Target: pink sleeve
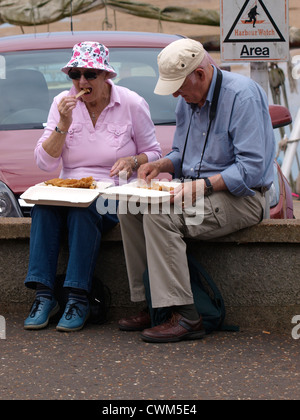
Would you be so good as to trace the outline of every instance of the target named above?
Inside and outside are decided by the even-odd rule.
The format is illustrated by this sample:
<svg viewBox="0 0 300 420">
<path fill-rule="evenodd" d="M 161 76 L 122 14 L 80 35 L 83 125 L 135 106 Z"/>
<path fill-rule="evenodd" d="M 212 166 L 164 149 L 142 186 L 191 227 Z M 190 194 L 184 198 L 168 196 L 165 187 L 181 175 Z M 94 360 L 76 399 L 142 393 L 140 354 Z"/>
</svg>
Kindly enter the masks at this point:
<svg viewBox="0 0 300 420">
<path fill-rule="evenodd" d="M 149 107 L 147 103 L 144 99 L 140 97 L 140 101 L 138 101 L 135 108 L 132 116 L 133 122 L 134 140 L 137 146 L 137 154 L 143 153 L 147 155 L 149 162 L 154 161 L 161 158 L 162 153 L 160 145 L 156 138 L 155 127 L 151 119 Z"/>
<path fill-rule="evenodd" d="M 61 157 L 57 158 L 54 158 L 47 153 L 43 148 L 42 144 L 51 134 L 55 128 L 59 120 L 59 114 L 57 104 L 60 99 L 56 97 L 53 102 L 50 109 L 47 122 L 47 125 L 41 137 L 38 141 L 36 147 L 34 151 L 34 155 L 37 166 L 42 170 L 49 172 L 55 171 L 59 166 L 61 162 Z"/>
</svg>

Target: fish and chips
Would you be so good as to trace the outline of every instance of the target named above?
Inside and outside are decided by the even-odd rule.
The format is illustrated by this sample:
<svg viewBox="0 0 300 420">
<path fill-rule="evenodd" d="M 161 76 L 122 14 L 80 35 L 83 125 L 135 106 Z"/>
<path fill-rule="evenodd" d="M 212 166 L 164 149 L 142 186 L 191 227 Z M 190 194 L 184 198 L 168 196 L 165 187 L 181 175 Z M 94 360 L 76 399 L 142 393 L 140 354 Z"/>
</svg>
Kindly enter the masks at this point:
<svg viewBox="0 0 300 420">
<path fill-rule="evenodd" d="M 90 93 L 90 89 L 86 88 L 83 89 L 78 93 L 77 94 L 75 97 L 77 99 L 87 93 Z"/>
<path fill-rule="evenodd" d="M 138 186 L 138 188 L 142 188 L 143 189 L 159 191 L 170 192 L 174 192 L 174 187 L 169 186 L 162 184 L 157 183 L 153 183 L 151 186 L 147 185 Z"/>
<path fill-rule="evenodd" d="M 96 183 L 93 177 L 92 176 L 90 177 L 82 178 L 78 180 L 76 179 L 67 179 L 55 178 L 44 182 L 45 185 L 49 186 L 49 185 L 57 187 L 74 188 L 95 189 L 96 187 Z"/>
</svg>

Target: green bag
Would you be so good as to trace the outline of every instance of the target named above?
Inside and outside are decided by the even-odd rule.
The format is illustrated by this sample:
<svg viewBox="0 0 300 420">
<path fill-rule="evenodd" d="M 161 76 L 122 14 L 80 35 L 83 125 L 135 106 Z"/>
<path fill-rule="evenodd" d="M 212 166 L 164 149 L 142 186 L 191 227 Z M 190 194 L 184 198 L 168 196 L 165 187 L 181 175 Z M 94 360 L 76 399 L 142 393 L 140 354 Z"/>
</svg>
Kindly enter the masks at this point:
<svg viewBox="0 0 300 420">
<path fill-rule="evenodd" d="M 220 291 L 208 273 L 196 259 L 190 255 L 188 255 L 188 262 L 190 274 L 192 293 L 193 291 L 194 300 L 198 313 L 202 315 L 204 328 L 208 334 L 216 330 L 222 330 L 226 329 L 231 330 L 237 330 L 237 327 L 224 327 L 224 322 L 226 314 L 225 305 Z M 152 308 L 148 268 L 146 270 L 143 276 L 143 278 L 145 289 L 146 299 L 150 313 L 152 323 L 152 327 L 160 324 L 166 321 L 171 316 L 171 308 Z"/>
</svg>

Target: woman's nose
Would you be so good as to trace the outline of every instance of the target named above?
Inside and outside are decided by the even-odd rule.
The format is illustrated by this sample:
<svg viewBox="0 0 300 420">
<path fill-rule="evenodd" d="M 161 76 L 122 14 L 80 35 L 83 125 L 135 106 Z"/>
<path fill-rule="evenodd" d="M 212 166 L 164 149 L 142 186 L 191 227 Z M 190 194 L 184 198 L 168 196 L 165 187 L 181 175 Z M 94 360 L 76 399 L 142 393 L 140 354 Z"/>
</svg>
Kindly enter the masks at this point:
<svg viewBox="0 0 300 420">
<path fill-rule="evenodd" d="M 80 77 L 79 81 L 81 81 L 82 78 L 84 78 L 85 82 L 87 80 L 84 75 L 83 72 Z"/>
</svg>

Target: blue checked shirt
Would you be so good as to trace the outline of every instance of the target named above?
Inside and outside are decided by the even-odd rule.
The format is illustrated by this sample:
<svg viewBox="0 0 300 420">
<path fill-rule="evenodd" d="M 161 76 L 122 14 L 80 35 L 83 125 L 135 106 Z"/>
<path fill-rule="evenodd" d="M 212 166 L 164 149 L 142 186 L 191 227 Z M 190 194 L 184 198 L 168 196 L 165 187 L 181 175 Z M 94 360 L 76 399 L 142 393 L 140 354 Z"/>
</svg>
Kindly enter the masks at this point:
<svg viewBox="0 0 300 420">
<path fill-rule="evenodd" d="M 199 171 L 200 162 L 209 123 L 209 112 L 216 82 L 217 72 L 214 67 L 214 74 L 205 104 L 200 110 L 199 106 L 192 117 L 192 108 L 183 98 L 179 99 L 176 111 L 176 130 L 173 143 L 173 151 L 167 156 L 172 162 L 175 169 L 175 178 L 179 178 L 183 151 L 190 121 L 192 119 L 183 165 L 182 173 L 183 177 L 202 178 L 212 176 L 220 173 L 229 191 L 236 196 L 252 196 L 256 194 L 252 189 L 264 187 L 270 188 L 273 181 L 273 162 L 275 155 L 275 141 L 266 94 L 261 87 L 249 78 L 231 72 L 223 71 L 223 78 L 216 116 L 212 124 L 201 166 Z"/>
</svg>

